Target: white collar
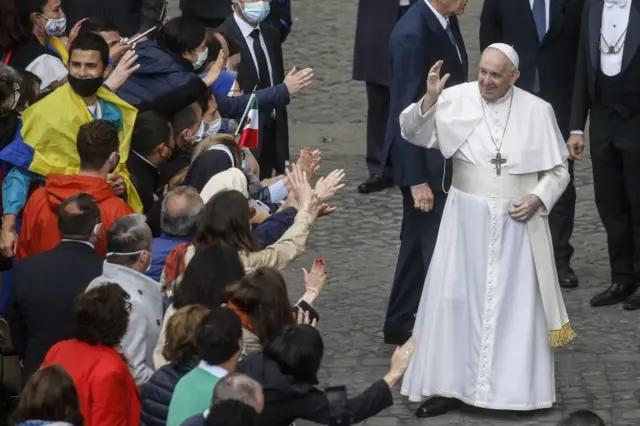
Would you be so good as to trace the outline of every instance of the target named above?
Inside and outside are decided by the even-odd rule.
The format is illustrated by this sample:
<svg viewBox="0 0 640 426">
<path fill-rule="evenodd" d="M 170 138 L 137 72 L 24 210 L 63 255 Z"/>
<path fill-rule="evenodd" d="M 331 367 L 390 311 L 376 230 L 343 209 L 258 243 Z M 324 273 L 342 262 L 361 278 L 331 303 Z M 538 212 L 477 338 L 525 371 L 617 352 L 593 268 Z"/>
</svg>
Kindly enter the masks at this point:
<svg viewBox="0 0 640 426">
<path fill-rule="evenodd" d="M 429 0 L 424 0 L 428 6 L 434 14 L 444 29 L 446 30 L 447 26 L 448 26 L 449 22 L 448 18 L 443 17 L 431 4 Z"/>
<path fill-rule="evenodd" d="M 222 378 L 229 374 L 229 372 L 223 368 L 219 366 L 211 365 L 205 362 L 206 361 L 201 361 L 198 366 L 200 368 L 212 375 L 218 378 Z"/>
<path fill-rule="evenodd" d="M 61 239 L 61 242 L 68 242 L 81 243 L 87 245 L 93 249 L 95 249 L 94 245 L 87 241 L 78 240 L 66 239 Z"/>
<path fill-rule="evenodd" d="M 242 34 L 245 39 L 249 38 L 251 34 L 255 29 L 259 29 L 259 24 L 255 27 L 252 26 L 244 20 L 234 11 L 233 15 L 234 19 L 238 26 Z"/>
<path fill-rule="evenodd" d="M 141 159 L 147 163 L 155 168 L 157 168 L 157 166 L 151 162 L 146 158 L 140 154 L 133 150 L 130 151 L 132 152 L 136 155 Z"/>
</svg>

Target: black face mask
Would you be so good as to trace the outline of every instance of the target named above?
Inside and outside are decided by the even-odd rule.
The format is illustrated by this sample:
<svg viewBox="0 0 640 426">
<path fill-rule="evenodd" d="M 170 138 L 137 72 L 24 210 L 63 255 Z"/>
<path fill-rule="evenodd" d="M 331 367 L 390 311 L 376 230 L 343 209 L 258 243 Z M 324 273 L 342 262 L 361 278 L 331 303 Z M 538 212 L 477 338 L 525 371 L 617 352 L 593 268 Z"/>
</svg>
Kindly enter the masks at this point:
<svg viewBox="0 0 640 426">
<path fill-rule="evenodd" d="M 85 79 L 81 79 L 68 75 L 67 79 L 72 88 L 79 96 L 84 97 L 88 97 L 96 94 L 98 90 L 101 86 L 105 78 L 100 77 Z"/>
</svg>

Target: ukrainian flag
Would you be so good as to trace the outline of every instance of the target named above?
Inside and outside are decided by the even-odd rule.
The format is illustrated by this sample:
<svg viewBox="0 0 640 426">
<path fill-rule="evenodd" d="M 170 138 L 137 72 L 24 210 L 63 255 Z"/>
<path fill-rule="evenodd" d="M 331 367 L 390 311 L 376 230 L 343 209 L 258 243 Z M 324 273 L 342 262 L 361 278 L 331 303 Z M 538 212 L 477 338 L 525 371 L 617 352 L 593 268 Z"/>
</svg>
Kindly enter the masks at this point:
<svg viewBox="0 0 640 426">
<path fill-rule="evenodd" d="M 69 84 L 65 84 L 26 110 L 22 117 L 22 126 L 13 141 L 0 151 L 0 159 L 14 166 L 18 166 L 45 177 L 48 173 L 75 174 L 79 171 L 80 161 L 77 150 L 76 139 L 80 126 L 94 119 L 80 96 L 72 90 Z M 142 202 L 130 178 L 126 163 L 130 150 L 132 132 L 137 115 L 137 110 L 107 89 L 101 87 L 97 93 L 98 98 L 115 105 L 121 113 L 122 117 L 119 133 L 119 146 L 120 162 L 114 172 L 123 176 L 127 189 L 127 201 L 135 212 L 142 212 Z"/>
</svg>

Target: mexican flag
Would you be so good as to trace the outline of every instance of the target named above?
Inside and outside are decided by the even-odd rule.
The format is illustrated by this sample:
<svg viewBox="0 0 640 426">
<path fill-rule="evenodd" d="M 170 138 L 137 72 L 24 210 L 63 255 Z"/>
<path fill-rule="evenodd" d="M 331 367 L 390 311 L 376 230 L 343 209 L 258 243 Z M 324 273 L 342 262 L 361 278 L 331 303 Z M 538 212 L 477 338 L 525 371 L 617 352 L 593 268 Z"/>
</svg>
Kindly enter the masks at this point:
<svg viewBox="0 0 640 426">
<path fill-rule="evenodd" d="M 252 149 L 258 148 L 259 142 L 259 124 L 258 101 L 254 93 L 250 98 L 246 109 L 236 131 L 236 136 L 240 135 L 238 142 L 238 147 L 246 147 Z"/>
</svg>

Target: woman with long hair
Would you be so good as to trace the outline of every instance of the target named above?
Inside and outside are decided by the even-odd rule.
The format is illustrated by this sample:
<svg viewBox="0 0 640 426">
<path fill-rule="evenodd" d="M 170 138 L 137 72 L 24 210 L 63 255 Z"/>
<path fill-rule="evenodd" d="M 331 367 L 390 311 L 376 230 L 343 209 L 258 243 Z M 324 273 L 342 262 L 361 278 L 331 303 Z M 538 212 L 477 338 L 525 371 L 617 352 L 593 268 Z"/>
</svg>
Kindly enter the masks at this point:
<svg viewBox="0 0 640 426">
<path fill-rule="evenodd" d="M 307 287 L 304 295 L 296 305 L 292 306 L 290 301 L 286 283 L 282 274 L 273 268 L 260 268 L 236 283 L 229 286 L 226 292 L 227 306 L 235 312 L 241 318 L 243 327 L 243 341 L 247 354 L 258 351 L 270 343 L 285 327 L 295 325 L 298 312 L 302 317 L 306 316 L 308 323 L 310 318 L 317 318 L 318 315 L 312 305 L 322 290 L 326 276 L 325 262 L 320 259 L 315 262 L 310 274 L 306 274 Z"/>
<path fill-rule="evenodd" d="M 27 425 L 35 425 L 39 422 L 63 422 L 75 426 L 84 426 L 84 420 L 81 412 L 78 394 L 72 378 L 60 365 L 52 365 L 41 369 L 28 380 L 21 394 L 17 408 L 11 417 L 11 424 L 16 426 Z"/>
<path fill-rule="evenodd" d="M 66 29 L 66 17 L 61 6 L 61 0 L 3 0 L 0 9 L 0 19 L 2 23 L 0 27 L 0 48 L 3 52 L 5 64 L 12 66 L 19 70 L 30 71 L 41 80 L 40 89 L 54 89 L 66 81 L 67 71 L 65 64 L 68 59 L 68 53 L 64 36 Z"/>
</svg>

